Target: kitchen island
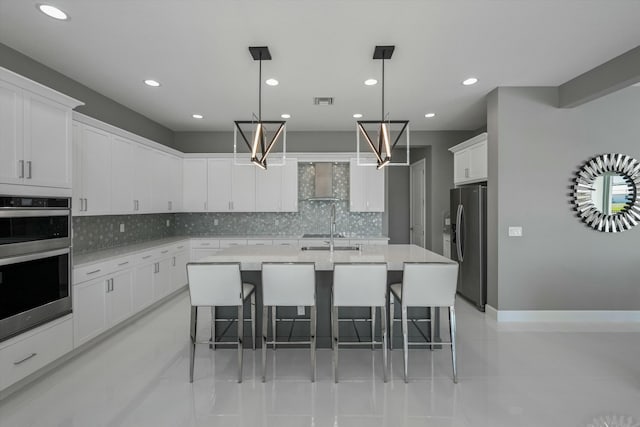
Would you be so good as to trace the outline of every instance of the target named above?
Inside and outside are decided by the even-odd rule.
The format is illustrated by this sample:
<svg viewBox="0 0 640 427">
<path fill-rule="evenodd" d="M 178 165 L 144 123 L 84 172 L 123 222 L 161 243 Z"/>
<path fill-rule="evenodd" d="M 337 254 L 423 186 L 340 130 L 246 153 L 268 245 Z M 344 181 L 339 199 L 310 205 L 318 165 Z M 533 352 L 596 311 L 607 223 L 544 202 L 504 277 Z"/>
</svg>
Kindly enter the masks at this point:
<svg viewBox="0 0 640 427">
<path fill-rule="evenodd" d="M 316 270 L 316 300 L 318 314 L 317 335 L 319 347 L 330 347 L 331 342 L 330 327 L 330 302 L 333 268 L 334 263 L 385 262 L 388 270 L 387 282 L 392 283 L 401 281 L 404 262 L 456 263 L 450 259 L 415 245 L 364 245 L 355 250 L 348 250 L 337 245 L 333 253 L 326 248 L 313 248 L 306 250 L 300 247 L 235 246 L 223 250 L 214 255 L 198 260 L 202 262 L 239 262 L 244 281 L 257 285 L 257 331 L 261 331 L 261 283 L 260 270 L 263 262 L 314 262 Z M 340 322 L 340 339 L 357 341 L 361 339 L 366 341 L 371 339 L 370 323 L 360 322 Z M 278 322 L 278 337 L 288 337 L 292 340 L 308 340 L 308 321 Z M 368 308 L 345 308 L 340 311 L 340 319 L 364 319 L 370 317 Z M 217 341 L 235 342 L 234 328 L 220 323 L 216 329 Z M 286 307 L 278 310 L 278 317 L 303 319 L 309 315 L 307 309 L 304 315 L 297 316 L 298 311 L 296 307 Z M 409 330 L 413 339 L 430 338 L 429 330 L 422 330 L 413 325 Z M 233 318 L 236 310 L 232 308 L 218 308 L 216 318 Z M 207 310 L 201 310 L 199 325 L 206 325 L 209 321 Z M 426 309 L 411 309 L 410 316 L 426 316 Z M 245 325 L 245 342 L 250 343 L 250 327 Z M 436 322 L 436 333 L 434 339 L 438 340 L 439 322 Z M 379 335 L 379 318 L 376 322 Z M 396 334 L 399 346 L 400 333 Z"/>
</svg>

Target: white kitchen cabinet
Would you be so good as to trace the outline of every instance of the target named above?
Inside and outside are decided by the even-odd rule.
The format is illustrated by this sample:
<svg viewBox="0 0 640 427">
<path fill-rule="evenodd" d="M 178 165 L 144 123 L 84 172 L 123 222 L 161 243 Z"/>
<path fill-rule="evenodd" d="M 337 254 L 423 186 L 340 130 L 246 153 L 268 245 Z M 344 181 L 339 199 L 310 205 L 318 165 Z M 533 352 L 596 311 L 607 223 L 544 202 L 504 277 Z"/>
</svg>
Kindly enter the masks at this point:
<svg viewBox="0 0 640 427">
<path fill-rule="evenodd" d="M 232 196 L 231 201 L 231 208 L 233 212 L 252 212 L 256 211 L 255 195 L 256 191 L 256 169 L 259 169 L 253 165 L 232 165 L 231 172 L 232 170 L 231 192 Z"/>
<path fill-rule="evenodd" d="M 285 164 L 282 168 L 282 182 L 281 186 L 282 190 L 281 199 L 281 212 L 298 212 L 298 159 L 287 159 Z"/>
<path fill-rule="evenodd" d="M 110 134 L 99 129 L 83 124 L 77 124 L 74 130 L 73 144 L 74 150 L 74 163 L 73 210 L 74 215 L 102 215 L 111 213 L 111 141 Z"/>
<path fill-rule="evenodd" d="M 154 301 L 154 279 L 156 266 L 155 262 L 151 261 L 152 255 L 150 254 L 145 254 L 140 257 L 140 264 L 135 267 L 134 275 L 135 285 L 133 288 L 133 306 L 135 313 L 151 305 Z"/>
<path fill-rule="evenodd" d="M 267 170 L 255 169 L 255 212 L 294 212 L 298 210 L 298 190 L 297 159 L 287 159 L 285 165 L 269 167 Z"/>
<path fill-rule="evenodd" d="M 0 391 L 6 388 L 59 358 L 73 349 L 73 325 L 72 316 L 70 315 L 55 320 L 11 339 L 0 343 Z"/>
<path fill-rule="evenodd" d="M 183 162 L 183 210 L 187 212 L 207 212 L 207 159 L 184 159 Z"/>
<path fill-rule="evenodd" d="M 385 169 L 380 169 L 370 166 L 357 166 L 357 159 L 350 159 L 350 212 L 384 212 L 384 195 Z"/>
<path fill-rule="evenodd" d="M 182 159 L 175 156 L 169 155 L 169 168 L 168 173 L 170 182 L 169 183 L 169 212 L 180 212 L 182 209 L 182 202 L 183 180 Z"/>
<path fill-rule="evenodd" d="M 181 251 L 174 253 L 172 257 L 171 274 L 171 292 L 175 291 L 179 289 L 187 284 L 187 278 L 186 265 L 189 260 L 189 252 L 186 250 L 181 250 Z"/>
<path fill-rule="evenodd" d="M 71 110 L 82 103 L 0 67 L 0 192 L 8 194 L 41 194 L 70 195 L 72 180 L 72 135 Z M 63 190 L 48 190 L 46 188 Z"/>
<path fill-rule="evenodd" d="M 133 272 L 129 269 L 77 284 L 73 286 L 74 338 L 74 345 L 77 347 L 104 332 L 111 327 L 131 316 L 134 312 L 133 307 Z"/>
<path fill-rule="evenodd" d="M 459 185 L 486 181 L 488 172 L 487 165 L 487 134 L 483 133 L 448 149 L 454 154 L 454 184 Z"/>
<path fill-rule="evenodd" d="M 152 212 L 159 213 L 170 212 L 170 206 L 172 189 L 170 168 L 171 164 L 170 156 L 168 154 L 155 150 L 151 150 L 150 156 L 149 160 L 152 166 L 152 174 L 153 178 L 152 183 Z"/>
<path fill-rule="evenodd" d="M 168 249 L 163 249 L 161 254 L 162 258 L 156 261 L 153 283 L 154 283 L 154 299 L 158 300 L 168 295 L 171 291 L 171 271 L 173 262 Z"/>
<path fill-rule="evenodd" d="M 231 204 L 231 188 L 232 190 L 231 181 L 232 160 L 228 159 L 207 159 L 207 183 L 208 181 L 207 192 L 208 196 L 207 198 L 208 210 L 212 212 L 228 212 L 232 211 Z"/>
<path fill-rule="evenodd" d="M 132 185 L 134 204 L 134 209 L 135 213 L 147 213 L 152 212 L 153 171 L 152 158 L 154 150 L 140 144 L 135 144 L 133 154 L 134 160 L 134 164 Z"/>
<path fill-rule="evenodd" d="M 116 214 L 128 214 L 135 212 L 135 204 L 133 195 L 134 167 L 134 142 L 117 136 L 112 136 L 112 156 L 110 176 L 111 176 L 111 213 Z"/>
</svg>

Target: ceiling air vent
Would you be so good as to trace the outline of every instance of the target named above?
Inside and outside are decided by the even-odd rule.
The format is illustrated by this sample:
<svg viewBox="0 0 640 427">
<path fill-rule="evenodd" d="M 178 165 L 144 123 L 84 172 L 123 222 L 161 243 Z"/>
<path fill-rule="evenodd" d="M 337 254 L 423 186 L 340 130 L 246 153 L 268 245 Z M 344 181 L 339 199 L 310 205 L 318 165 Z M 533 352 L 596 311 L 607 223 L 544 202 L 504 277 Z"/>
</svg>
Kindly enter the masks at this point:
<svg viewBox="0 0 640 427">
<path fill-rule="evenodd" d="M 314 100 L 314 105 L 332 105 L 334 101 L 334 98 L 332 97 L 315 97 Z"/>
</svg>

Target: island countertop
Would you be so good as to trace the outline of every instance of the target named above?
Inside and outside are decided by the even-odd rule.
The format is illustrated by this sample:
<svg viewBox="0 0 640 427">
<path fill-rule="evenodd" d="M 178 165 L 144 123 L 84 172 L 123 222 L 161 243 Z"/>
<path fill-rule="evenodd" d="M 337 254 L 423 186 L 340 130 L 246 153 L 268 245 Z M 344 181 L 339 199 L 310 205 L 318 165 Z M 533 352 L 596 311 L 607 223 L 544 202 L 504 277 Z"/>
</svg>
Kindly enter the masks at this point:
<svg viewBox="0 0 640 427">
<path fill-rule="evenodd" d="M 456 262 L 438 254 L 415 245 L 397 244 L 389 245 L 363 245 L 360 250 L 336 250 L 332 253 L 328 250 L 302 250 L 298 247 L 275 246 L 266 248 L 255 246 L 237 246 L 225 249 L 216 254 L 199 260 L 201 262 L 240 262 L 242 271 L 260 271 L 262 262 L 314 262 L 317 271 L 332 271 L 334 263 L 385 262 L 389 271 L 403 271 L 403 262 L 452 263 Z"/>
</svg>

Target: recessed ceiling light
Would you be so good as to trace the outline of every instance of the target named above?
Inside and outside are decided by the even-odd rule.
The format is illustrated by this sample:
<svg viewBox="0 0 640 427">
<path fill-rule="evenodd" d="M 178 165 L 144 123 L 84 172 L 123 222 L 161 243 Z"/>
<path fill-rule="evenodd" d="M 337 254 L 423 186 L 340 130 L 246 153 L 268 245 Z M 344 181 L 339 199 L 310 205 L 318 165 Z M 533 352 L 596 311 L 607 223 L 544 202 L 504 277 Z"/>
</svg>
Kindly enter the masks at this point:
<svg viewBox="0 0 640 427">
<path fill-rule="evenodd" d="M 378 84 L 376 79 L 368 79 L 366 80 L 365 80 L 364 84 L 370 86 Z"/>
<path fill-rule="evenodd" d="M 436 114 L 434 113 L 426 113 L 425 116 L 425 118 L 431 118 L 435 117 Z"/>
<path fill-rule="evenodd" d="M 59 20 L 69 20 L 68 16 L 65 12 L 54 6 L 46 4 L 38 4 L 37 7 L 41 12 L 52 18 Z"/>
<path fill-rule="evenodd" d="M 161 85 L 158 81 L 150 79 L 148 79 L 144 81 L 145 84 L 152 87 L 158 87 Z"/>
<path fill-rule="evenodd" d="M 355 113 L 354 115 L 353 113 L 353 118 L 361 118 L 364 116 L 360 113 Z"/>
<path fill-rule="evenodd" d="M 277 86 L 279 84 L 278 80 L 271 78 L 270 78 L 266 80 L 265 83 L 270 86 Z"/>
<path fill-rule="evenodd" d="M 281 114 L 281 118 L 286 119 L 288 119 L 292 116 L 290 114 L 284 113 L 285 114 Z"/>
<path fill-rule="evenodd" d="M 478 79 L 474 77 L 471 77 L 466 79 L 461 83 L 466 86 L 472 85 L 478 82 Z"/>
<path fill-rule="evenodd" d="M 196 119 L 203 119 L 204 116 L 200 114 L 193 114 L 192 117 Z"/>
</svg>

